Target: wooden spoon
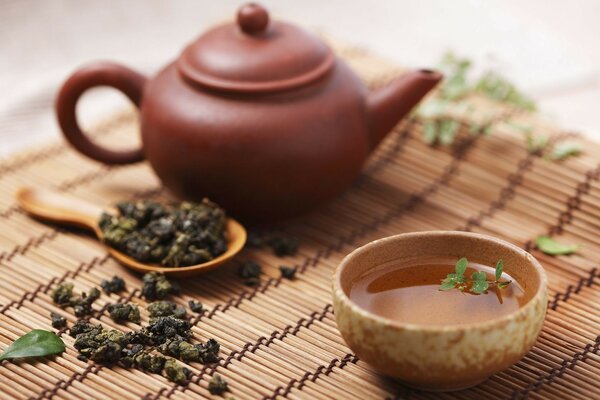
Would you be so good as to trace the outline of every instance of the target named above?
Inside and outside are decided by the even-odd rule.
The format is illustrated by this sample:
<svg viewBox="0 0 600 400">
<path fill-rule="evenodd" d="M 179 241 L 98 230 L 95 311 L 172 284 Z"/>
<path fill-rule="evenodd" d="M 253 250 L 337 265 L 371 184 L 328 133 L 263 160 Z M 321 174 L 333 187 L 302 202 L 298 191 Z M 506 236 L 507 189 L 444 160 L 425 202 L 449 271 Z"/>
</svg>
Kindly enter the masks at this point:
<svg viewBox="0 0 600 400">
<path fill-rule="evenodd" d="M 28 213 L 38 218 L 53 222 L 81 227 L 93 230 L 98 238 L 102 240 L 102 232 L 98 224 L 103 208 L 94 204 L 49 190 L 25 187 L 18 191 L 16 197 L 20 207 Z M 205 263 L 183 267 L 163 267 L 158 265 L 141 263 L 117 250 L 107 246 L 109 252 L 114 258 L 127 267 L 143 273 L 157 271 L 173 276 L 190 276 L 205 272 L 223 264 L 230 259 L 242 249 L 246 241 L 247 236 L 245 228 L 235 220 L 228 218 L 227 224 L 228 248 L 223 254 Z"/>
</svg>

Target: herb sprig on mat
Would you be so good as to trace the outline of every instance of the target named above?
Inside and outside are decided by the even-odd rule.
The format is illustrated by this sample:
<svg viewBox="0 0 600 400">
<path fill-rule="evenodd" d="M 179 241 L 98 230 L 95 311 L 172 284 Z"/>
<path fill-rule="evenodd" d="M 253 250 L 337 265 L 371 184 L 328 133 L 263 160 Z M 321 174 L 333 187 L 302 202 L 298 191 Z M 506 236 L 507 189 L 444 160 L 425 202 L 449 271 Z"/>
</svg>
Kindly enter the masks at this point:
<svg viewBox="0 0 600 400">
<path fill-rule="evenodd" d="M 442 291 L 457 289 L 463 292 L 469 292 L 475 294 L 484 294 L 491 286 L 496 286 L 500 289 L 506 288 L 512 281 L 500 281 L 503 271 L 503 262 L 501 259 L 496 263 L 494 280 L 488 280 L 485 272 L 481 271 L 477 271 L 472 274 L 470 278 L 466 278 L 465 274 L 468 264 L 467 258 L 463 257 L 455 263 L 455 272 L 448 274 L 446 278 L 442 280 L 439 290 Z"/>
<path fill-rule="evenodd" d="M 461 113 L 472 113 L 476 109 L 471 105 L 467 105 L 465 100 L 470 96 L 477 95 L 482 96 L 490 100 L 509 105 L 519 110 L 530 112 L 537 112 L 537 107 L 533 99 L 523 93 L 511 82 L 496 71 L 489 70 L 484 72 L 478 77 L 471 79 L 473 63 L 469 59 L 460 57 L 449 51 L 443 56 L 439 68 L 445 73 L 445 78 L 439 87 L 435 95 L 422 103 L 416 111 L 416 115 L 423 120 L 423 140 L 428 144 L 449 145 L 453 143 L 462 124 L 451 116 L 450 112 Z M 533 128 L 508 121 L 502 121 L 523 134 L 529 152 L 538 152 L 548 147 L 550 143 L 547 136 L 538 134 L 534 135 Z M 565 143 L 557 146 L 549 156 L 549 160 L 560 160 L 580 154 L 581 150 L 577 145 Z M 490 134 L 494 124 L 489 117 L 489 122 L 481 123 L 471 122 L 467 128 L 471 134 Z"/>
</svg>

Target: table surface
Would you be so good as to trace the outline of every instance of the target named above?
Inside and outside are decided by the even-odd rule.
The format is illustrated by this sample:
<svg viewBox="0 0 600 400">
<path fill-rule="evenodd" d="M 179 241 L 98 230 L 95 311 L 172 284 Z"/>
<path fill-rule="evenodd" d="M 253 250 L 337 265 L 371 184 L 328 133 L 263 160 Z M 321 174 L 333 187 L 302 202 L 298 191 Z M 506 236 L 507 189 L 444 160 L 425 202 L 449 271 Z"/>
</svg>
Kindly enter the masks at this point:
<svg viewBox="0 0 600 400">
<path fill-rule="evenodd" d="M 435 65 L 441 54 L 449 49 L 473 59 L 482 68 L 492 65 L 515 81 L 538 100 L 542 110 L 561 125 L 600 139 L 600 120 L 596 109 L 600 99 L 600 56 L 595 41 L 600 35 L 600 25 L 595 21 L 600 12 L 600 2 L 593 0 L 575 0 L 568 3 L 537 0 L 456 0 L 449 2 L 440 0 L 380 1 L 348 0 L 317 1 L 265 0 L 265 4 L 279 17 L 299 22 L 312 29 L 372 50 L 403 65 L 419 67 Z M 223 0 L 217 2 L 205 0 L 131 0 L 124 2 L 113 0 L 55 0 L 51 2 L 28 0 L 0 0 L 0 101 L 0 156 L 22 147 L 59 136 L 52 112 L 52 102 L 59 84 L 78 66 L 95 59 L 115 60 L 147 73 L 152 73 L 178 54 L 184 45 L 216 21 L 230 19 L 241 1 Z M 81 100 L 82 121 L 92 121 L 123 105 L 125 100 L 109 89 L 96 89 Z"/>
</svg>

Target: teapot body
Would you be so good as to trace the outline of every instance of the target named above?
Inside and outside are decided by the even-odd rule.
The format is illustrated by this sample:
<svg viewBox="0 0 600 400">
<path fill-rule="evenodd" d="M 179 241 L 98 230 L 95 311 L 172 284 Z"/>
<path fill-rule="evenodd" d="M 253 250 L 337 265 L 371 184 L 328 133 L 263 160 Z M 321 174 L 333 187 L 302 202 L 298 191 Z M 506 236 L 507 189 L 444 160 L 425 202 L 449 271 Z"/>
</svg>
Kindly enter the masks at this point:
<svg viewBox="0 0 600 400">
<path fill-rule="evenodd" d="M 175 64 L 171 64 L 145 85 L 141 109 L 141 129 L 143 140 L 143 153 L 165 186 L 181 198 L 197 200 L 208 197 L 225 207 L 233 216 L 248 222 L 267 221 L 299 214 L 339 195 L 357 176 L 370 150 L 365 103 L 366 87 L 344 63 L 337 60 L 331 71 L 321 79 L 307 86 L 291 91 L 264 94 L 222 93 L 190 84 L 178 71 Z"/>
</svg>

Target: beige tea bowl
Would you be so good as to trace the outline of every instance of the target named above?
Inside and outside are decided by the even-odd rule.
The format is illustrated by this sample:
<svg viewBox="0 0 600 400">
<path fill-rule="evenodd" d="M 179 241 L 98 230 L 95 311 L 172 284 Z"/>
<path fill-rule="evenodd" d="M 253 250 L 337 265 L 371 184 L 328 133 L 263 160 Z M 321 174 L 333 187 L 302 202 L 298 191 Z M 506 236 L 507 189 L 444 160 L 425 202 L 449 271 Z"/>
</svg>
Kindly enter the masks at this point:
<svg viewBox="0 0 600 400">
<path fill-rule="evenodd" d="M 472 233 L 449 231 L 433 231 L 402 234 L 374 241 L 357 249 L 344 258 L 336 271 L 333 282 L 333 304 L 338 327 L 345 341 L 358 357 L 380 372 L 395 378 L 409 386 L 431 391 L 448 391 L 459 390 L 479 384 L 490 376 L 509 367 L 523 357 L 533 346 L 542 327 L 547 307 L 547 279 L 543 268 L 531 254 L 509 243 L 489 236 Z M 420 325 L 391 320 L 378 316 L 354 304 L 348 296 L 352 283 L 364 274 L 392 261 L 412 260 L 423 257 L 467 257 L 470 261 L 494 266 L 499 258 L 504 261 L 504 271 L 513 277 L 524 290 L 525 304 L 512 313 L 478 323 L 442 326 Z"/>
</svg>

